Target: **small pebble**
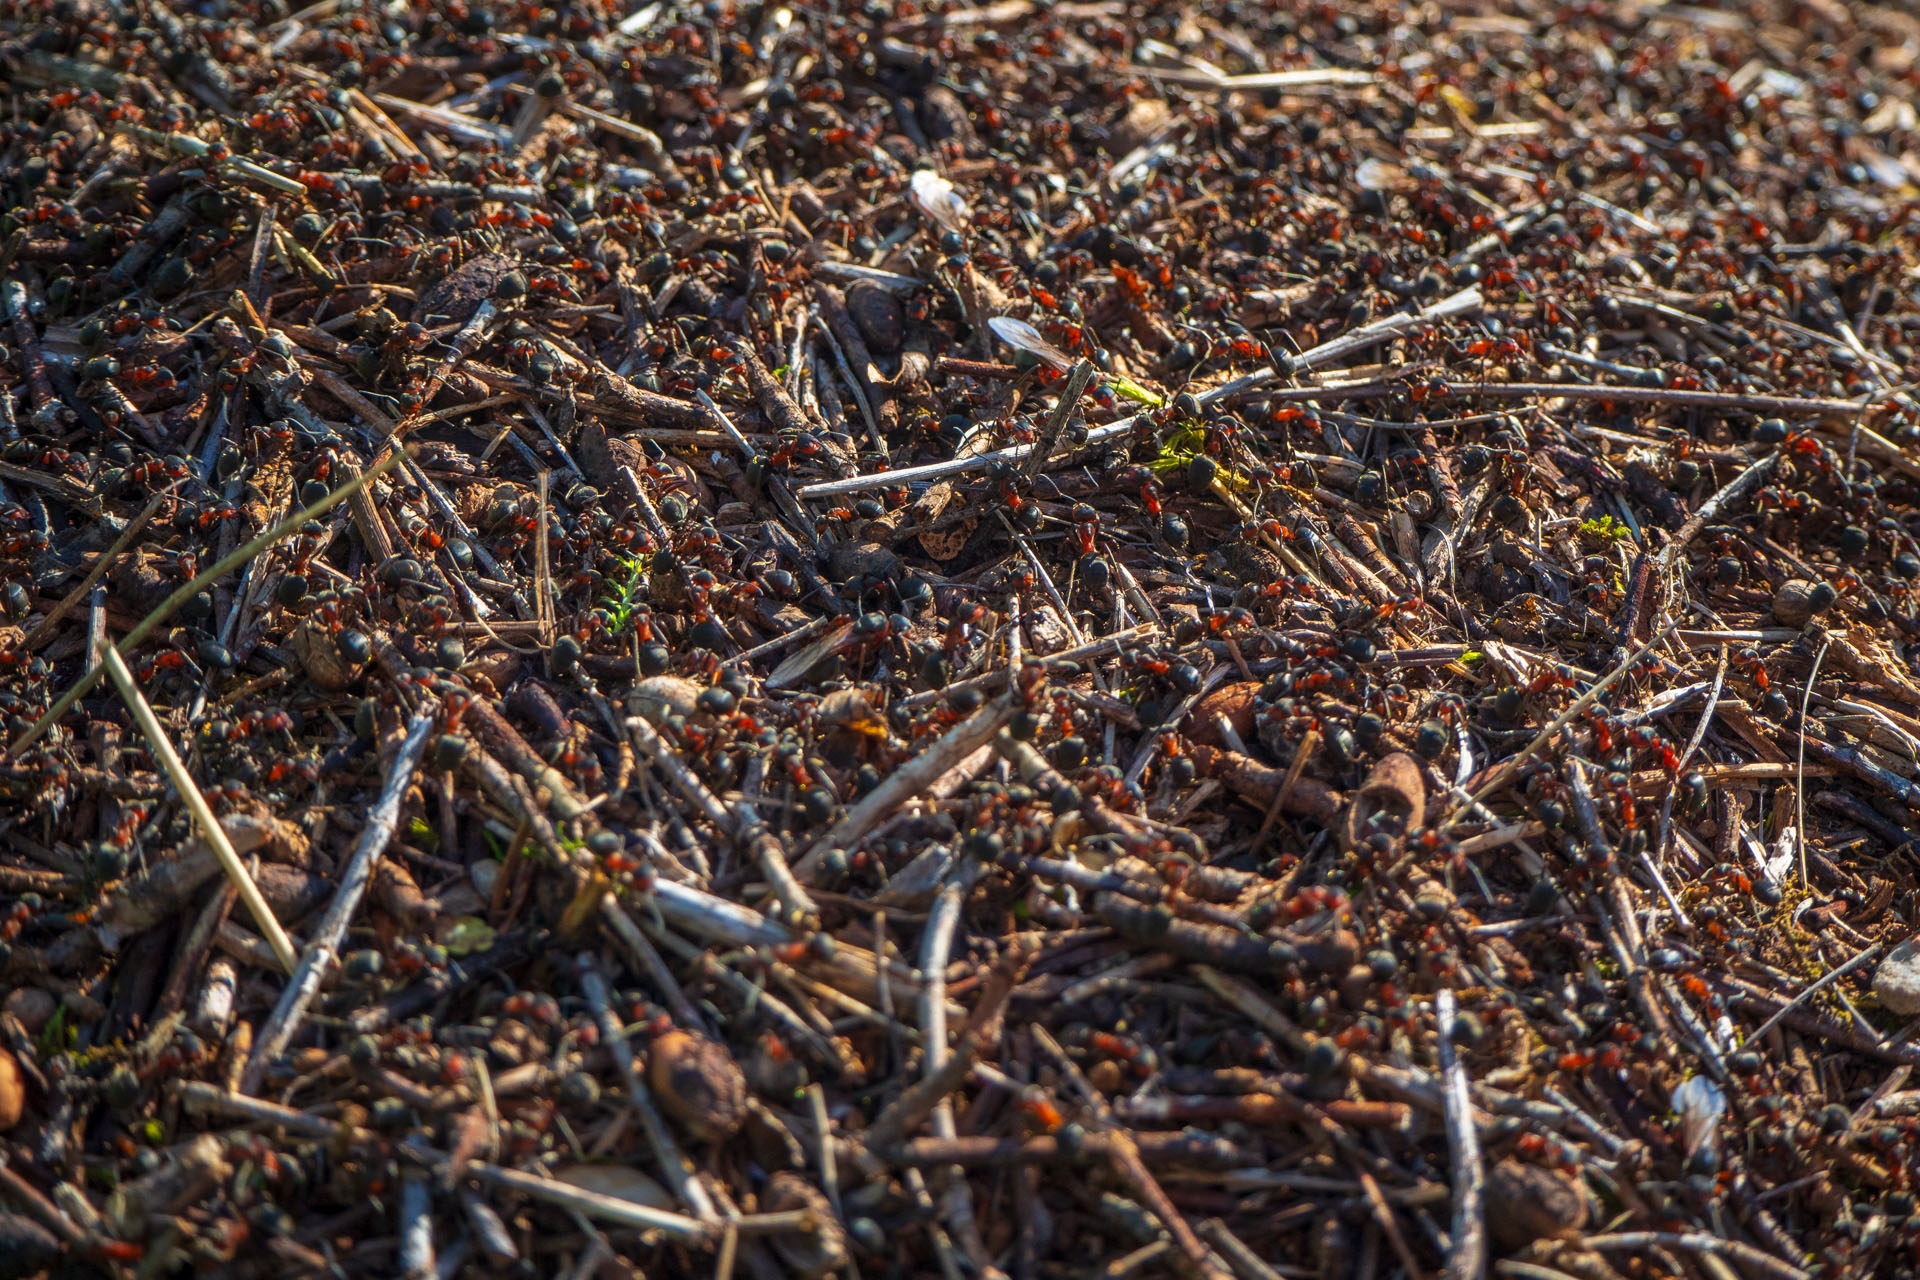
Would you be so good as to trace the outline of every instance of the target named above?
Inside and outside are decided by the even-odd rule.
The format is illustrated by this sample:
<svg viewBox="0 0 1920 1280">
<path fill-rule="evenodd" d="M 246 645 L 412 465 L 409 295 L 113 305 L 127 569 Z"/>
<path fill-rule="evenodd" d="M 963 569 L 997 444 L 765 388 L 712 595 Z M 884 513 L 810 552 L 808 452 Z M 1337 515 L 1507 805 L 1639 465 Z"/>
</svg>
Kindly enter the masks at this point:
<svg viewBox="0 0 1920 1280">
<path fill-rule="evenodd" d="M 490 899 L 502 868 L 501 864 L 490 859 L 486 859 L 469 865 L 468 870 L 474 889 L 484 899 Z"/>
<path fill-rule="evenodd" d="M 661 675 L 641 679 L 633 685 L 627 696 L 628 707 L 657 728 L 670 716 L 688 717 L 695 713 L 701 690 L 700 686 L 682 677 Z"/>
<path fill-rule="evenodd" d="M 1895 948 L 1880 962 L 1873 979 L 1873 993 L 1884 1008 L 1904 1018 L 1920 1014 L 1920 939 L 1910 939 Z"/>
</svg>

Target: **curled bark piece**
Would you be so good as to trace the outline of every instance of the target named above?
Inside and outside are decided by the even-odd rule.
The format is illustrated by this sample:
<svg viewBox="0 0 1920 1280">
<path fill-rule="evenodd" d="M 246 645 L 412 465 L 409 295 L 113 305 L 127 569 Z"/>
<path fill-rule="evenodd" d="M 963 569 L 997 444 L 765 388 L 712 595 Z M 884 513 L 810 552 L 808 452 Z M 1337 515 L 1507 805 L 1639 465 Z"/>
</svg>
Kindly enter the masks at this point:
<svg viewBox="0 0 1920 1280">
<path fill-rule="evenodd" d="M 289 643 L 302 668 L 315 684 L 329 691 L 337 691 L 350 687 L 365 669 L 365 662 L 351 662 L 341 651 L 333 636 L 311 621 L 304 621 L 295 631 Z"/>
<path fill-rule="evenodd" d="M 221 873 L 220 862 L 212 847 L 197 839 L 182 846 L 171 857 L 156 860 L 150 872 L 129 879 L 113 894 L 100 914 L 96 929 L 103 945 L 115 949 L 121 941 L 154 926 L 183 908 L 202 885 Z M 283 824 L 269 817 L 234 813 L 221 818 L 221 825 L 234 849 L 243 857 L 286 837 Z"/>
<path fill-rule="evenodd" d="M 282 924 L 289 926 L 297 925 L 328 899 L 334 891 L 334 884 L 324 877 L 302 870 L 274 863 L 265 863 L 254 876 L 261 894 Z"/>
<path fill-rule="evenodd" d="M 419 926 L 428 923 L 437 912 L 438 904 L 425 895 L 409 870 L 400 862 L 388 859 L 380 862 L 374 869 L 373 890 L 379 905 L 390 914 L 409 926 Z"/>
<path fill-rule="evenodd" d="M 1350 852 L 1364 847 L 1372 836 L 1383 833 L 1393 841 L 1387 856 L 1396 856 L 1408 832 L 1423 824 L 1425 817 L 1425 785 L 1418 762 L 1405 752 L 1395 752 L 1379 761 L 1348 807 L 1341 832 L 1343 844 Z"/>
<path fill-rule="evenodd" d="M 500 254 L 490 254 L 471 259 L 422 290 L 414 308 L 414 317 L 425 323 L 453 323 L 461 326 L 470 321 L 481 305 L 492 297 L 500 280 L 514 269 L 515 263 L 510 257 Z"/>
<path fill-rule="evenodd" d="M 1286 780 L 1285 771 L 1267 767 L 1240 753 L 1195 744 L 1191 754 L 1202 775 L 1218 778 L 1238 795 L 1260 807 L 1270 806 Z M 1330 826 L 1340 814 L 1345 803 L 1343 794 L 1313 778 L 1302 776 L 1295 780 L 1282 807 L 1284 811 L 1312 819 Z"/>
</svg>

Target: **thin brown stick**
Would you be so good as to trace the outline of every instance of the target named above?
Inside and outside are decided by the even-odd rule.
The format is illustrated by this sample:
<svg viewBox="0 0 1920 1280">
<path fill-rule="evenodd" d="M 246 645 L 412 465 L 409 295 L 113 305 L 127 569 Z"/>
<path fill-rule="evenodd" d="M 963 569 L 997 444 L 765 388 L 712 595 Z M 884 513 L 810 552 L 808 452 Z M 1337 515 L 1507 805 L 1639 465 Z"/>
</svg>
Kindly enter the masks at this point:
<svg viewBox="0 0 1920 1280">
<path fill-rule="evenodd" d="M 49 639 L 60 622 L 87 597 L 93 587 L 113 566 L 121 555 L 139 536 L 162 507 L 175 500 L 172 494 L 182 481 L 175 483 L 155 495 L 124 529 L 112 545 L 98 557 L 80 583 L 56 604 L 47 615 L 21 642 L 23 648 L 30 652 L 38 649 Z"/>
</svg>

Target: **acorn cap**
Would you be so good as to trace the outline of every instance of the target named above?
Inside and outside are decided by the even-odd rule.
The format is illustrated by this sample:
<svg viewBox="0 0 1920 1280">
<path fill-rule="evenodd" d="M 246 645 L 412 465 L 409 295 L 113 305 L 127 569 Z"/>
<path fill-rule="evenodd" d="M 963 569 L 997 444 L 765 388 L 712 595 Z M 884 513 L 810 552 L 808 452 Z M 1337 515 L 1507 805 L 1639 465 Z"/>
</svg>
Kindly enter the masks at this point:
<svg viewBox="0 0 1920 1280">
<path fill-rule="evenodd" d="M 761 1206 L 765 1212 L 805 1211 L 809 1216 L 803 1227 L 773 1236 L 770 1243 L 792 1274 L 808 1280 L 814 1280 L 839 1269 L 847 1259 L 845 1234 L 825 1194 L 799 1174 L 784 1170 L 772 1176 Z"/>
<path fill-rule="evenodd" d="M 738 1131 L 746 1116 L 747 1096 L 744 1075 L 727 1050 L 718 1043 L 682 1030 L 671 1030 L 655 1039 L 649 1051 L 648 1083 L 664 1109 L 694 1137 L 704 1141 L 720 1140 Z"/>
</svg>

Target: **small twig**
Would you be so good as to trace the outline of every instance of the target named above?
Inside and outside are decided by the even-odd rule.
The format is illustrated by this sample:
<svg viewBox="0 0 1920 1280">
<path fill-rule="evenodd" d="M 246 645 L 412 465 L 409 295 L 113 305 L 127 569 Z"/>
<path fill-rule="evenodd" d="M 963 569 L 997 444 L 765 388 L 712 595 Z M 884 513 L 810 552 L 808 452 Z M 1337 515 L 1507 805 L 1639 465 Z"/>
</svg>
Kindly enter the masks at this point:
<svg viewBox="0 0 1920 1280">
<path fill-rule="evenodd" d="M 1722 645 L 1715 676 L 1703 711 L 1675 767 L 1675 776 L 1680 776 L 1703 740 L 1716 711 L 1723 688 L 1729 659 L 1729 649 Z M 1660 863 L 1665 863 L 1672 832 L 1671 823 L 1676 789 L 1668 785 L 1665 789 L 1655 845 L 1649 856 L 1658 858 Z M 1674 903 L 1678 923 L 1682 929 L 1691 932 L 1692 925 L 1685 912 Z"/>
<path fill-rule="evenodd" d="M 1466 801 L 1457 805 L 1438 826 L 1444 833 L 1469 813 L 1472 808 L 1505 787 L 1524 764 L 1562 728 L 1570 723 L 1607 689 L 1630 671 L 1648 653 L 1664 641 L 1674 628 L 1668 625 L 1621 661 L 1612 671 L 1578 697 L 1522 749 L 1501 763 L 1487 782 Z"/>
<path fill-rule="evenodd" d="M 80 1249 L 94 1244 L 85 1228 L 75 1222 L 55 1204 L 44 1196 L 35 1186 L 13 1170 L 4 1158 L 0 1158 L 0 1194 L 7 1202 L 24 1208 L 27 1213 L 71 1246 Z"/>
<path fill-rule="evenodd" d="M 1436 1034 L 1444 1086 L 1446 1128 L 1455 1181 L 1452 1237 L 1445 1274 L 1451 1280 L 1478 1280 L 1486 1271 L 1484 1172 L 1472 1112 L 1467 1073 L 1454 1045 L 1456 1010 L 1454 991 L 1442 987 L 1435 996 Z"/>
<path fill-rule="evenodd" d="M 1223 1220 L 1209 1219 L 1198 1226 L 1198 1233 L 1206 1239 L 1234 1271 L 1240 1280 L 1282 1280 L 1281 1274 L 1263 1260 L 1230 1230 Z"/>
<path fill-rule="evenodd" d="M 1769 415 L 1806 417 L 1819 415 L 1853 418 L 1870 405 L 1863 402 L 1831 398 L 1712 392 L 1583 383 L 1460 382 L 1453 387 L 1455 397 L 1516 400 L 1609 400 L 1711 410 L 1730 410 Z M 1338 400 L 1375 397 L 1395 389 L 1396 383 L 1385 378 L 1330 387 L 1301 387 L 1261 393 L 1281 401 Z M 1235 395 L 1258 384 L 1227 384 Z"/>
<path fill-rule="evenodd" d="M 1043 1048 L 1087 1101 L 1097 1124 L 1109 1137 L 1109 1156 L 1119 1172 L 1166 1228 L 1188 1264 L 1198 1274 L 1212 1280 L 1227 1280 L 1226 1274 L 1200 1240 L 1184 1216 L 1146 1167 L 1131 1133 L 1117 1125 L 1110 1108 L 1079 1067 L 1048 1031 L 1037 1023 L 1028 1028 L 1036 1044 Z"/>
<path fill-rule="evenodd" d="M 1007 1001 L 1035 958 L 1032 947 L 1017 942 L 1003 952 L 982 991 L 981 997 L 952 1047 L 952 1056 L 928 1075 L 910 1085 L 881 1111 L 864 1134 L 866 1150 L 883 1158 L 902 1143 L 906 1137 L 946 1096 L 965 1083 L 981 1053 L 992 1045 Z M 889 988 L 882 984 L 883 1010 L 891 1016 Z"/>
<path fill-rule="evenodd" d="M 1109 1157 L 1115 1140 L 1107 1133 L 1089 1132 L 1076 1143 L 1063 1142 L 1055 1135 L 1036 1135 L 1024 1138 L 1000 1138 L 987 1135 L 965 1135 L 954 1139 L 916 1138 L 898 1144 L 888 1149 L 889 1162 L 905 1167 L 961 1166 L 967 1168 L 1000 1168 L 1036 1164 L 1077 1162 L 1088 1157 Z M 1143 1130 L 1130 1137 L 1146 1162 L 1222 1170 L 1244 1167 L 1250 1158 L 1247 1152 L 1228 1140 L 1193 1128 L 1169 1131 Z M 848 1144 L 842 1139 L 841 1150 L 848 1151 Z"/>
<path fill-rule="evenodd" d="M 1389 338 L 1410 333 L 1434 321 L 1477 310 L 1484 302 L 1481 290 L 1476 284 L 1436 301 L 1420 311 L 1387 315 L 1368 322 L 1348 332 L 1292 356 L 1291 361 L 1295 369 L 1312 369 L 1327 365 Z M 1275 370 L 1267 369 L 1230 381 L 1199 396 L 1203 405 L 1211 405 L 1255 388 L 1265 388 L 1280 377 Z M 1299 398 L 1315 398 L 1309 393 L 1303 393 Z"/>
<path fill-rule="evenodd" d="M 1034 550 L 1029 539 L 1015 528 L 1004 512 L 996 508 L 994 513 L 1036 576 L 1037 580 L 1057 610 L 1076 646 L 1084 644 L 1085 638 L 1067 603 L 1054 582 L 1052 576 Z M 1100 681 L 1100 688 L 1106 689 L 1105 681 Z"/>
<path fill-rule="evenodd" d="M 185 132 L 163 132 L 121 121 L 118 130 L 151 145 L 196 158 L 204 157 L 208 152 L 210 144 Z M 216 163 L 239 175 L 287 195 L 305 197 L 308 190 L 302 182 L 275 172 L 247 159 L 229 155 Z"/>
<path fill-rule="evenodd" d="M 1093 380 L 1094 368 L 1090 361 L 1080 360 L 1073 366 L 1041 431 L 1039 445 L 1025 460 L 1022 467 L 1022 474 L 1030 478 L 1036 473 L 1043 462 L 1053 454 L 1078 402 Z"/>
<path fill-rule="evenodd" d="M 849 846 L 871 831 L 877 824 L 917 796 L 954 765 L 988 742 L 1011 718 L 1015 709 L 1010 699 L 1003 696 L 986 705 L 889 776 L 813 843 L 805 855 L 792 865 L 793 875 L 804 885 L 828 849 Z"/>
<path fill-rule="evenodd" d="M 965 877 L 955 877 L 937 894 L 923 939 L 919 962 L 923 978 L 920 1022 L 925 1038 L 924 1066 L 929 1077 L 937 1076 L 946 1065 L 949 1055 L 946 1015 L 946 970 L 965 895 Z M 946 1196 L 948 1212 L 956 1235 L 978 1268 L 984 1271 L 989 1256 L 980 1238 L 971 1195 L 965 1177 L 951 1177 Z M 958 1137 L 950 1101 L 944 1096 L 937 1101 L 931 1113 L 931 1127 L 936 1137 L 947 1139 Z"/>
<path fill-rule="evenodd" d="M 967 1080 L 978 1057 L 984 1046 L 964 1034 L 954 1047 L 953 1055 L 939 1068 L 912 1084 L 882 1110 L 864 1136 L 867 1149 L 883 1159 L 951 1093 Z"/>
<path fill-rule="evenodd" d="M 733 816 L 694 773 L 676 749 L 662 739 L 651 723 L 642 717 L 626 717 L 625 726 L 633 736 L 640 755 L 651 764 L 655 765 L 679 793 L 699 810 L 702 816 L 723 832 L 731 834 L 735 825 Z"/>
<path fill-rule="evenodd" d="M 555 591 L 552 577 L 549 541 L 549 493 L 551 472 L 542 470 L 537 477 L 537 503 L 536 574 L 534 589 L 536 617 L 542 627 L 541 642 L 551 647 L 557 625 L 554 614 Z"/>
<path fill-rule="evenodd" d="M 837 1159 L 831 1134 L 831 1123 L 823 1086 L 817 1081 L 809 1085 L 807 1093 L 810 1114 L 818 1140 L 818 1153 L 822 1188 L 837 1218 L 844 1220 L 845 1213 L 840 1192 Z"/>
<path fill-rule="evenodd" d="M 612 893 L 608 892 L 603 898 L 601 908 L 603 918 L 632 954 L 635 962 L 660 990 L 670 1011 L 681 1025 L 707 1031 L 707 1021 L 693 1006 L 658 951 L 623 908 Z"/>
<path fill-rule="evenodd" d="M 1778 461 L 1779 453 L 1771 452 L 1750 465 L 1709 498 L 1694 515 L 1685 522 L 1661 554 L 1662 574 L 1671 572 L 1680 555 L 1700 530 L 1719 519 L 1722 511 L 1757 486 L 1770 475 Z"/>
<path fill-rule="evenodd" d="M 427 1171 L 423 1168 L 402 1166 L 396 1208 L 399 1242 L 397 1261 L 404 1280 L 427 1280 L 436 1274 L 431 1189 Z"/>
<path fill-rule="evenodd" d="M 667 950 L 728 986 L 748 1005 L 767 1015 L 780 1026 L 783 1035 L 804 1048 L 819 1062 L 844 1070 L 848 1065 L 847 1054 L 833 1041 L 806 1021 L 800 1014 L 761 985 L 735 969 L 716 963 L 702 950 L 669 930 L 649 924 L 643 927 L 646 933 Z M 819 990 L 830 990 L 821 984 Z"/>
<path fill-rule="evenodd" d="M 1157 629 L 1151 624 L 1140 624 L 1039 659 L 1045 665 L 1085 662 L 1119 652 L 1130 642 L 1142 638 Z M 995 666 L 992 670 L 963 681 L 908 696 L 897 704 L 911 710 L 933 704 L 958 692 L 975 691 L 984 693 L 997 692 L 1009 683 L 1010 673 L 1006 667 Z"/>
<path fill-rule="evenodd" d="M 649 901 L 666 921 L 701 938 L 734 946 L 776 946 L 794 942 L 795 934 L 751 909 L 692 887 L 657 877 Z"/>
<path fill-rule="evenodd" d="M 786 859 L 783 841 L 763 824 L 754 806 L 741 801 L 734 806 L 734 828 L 738 842 L 746 846 L 765 875 L 787 920 L 797 926 L 817 925 L 821 915 L 817 905 L 796 878 Z"/>
<path fill-rule="evenodd" d="M 1861 966 L 1880 952 L 1883 944 L 1876 941 L 1838 967 L 1834 968 L 1787 1001 L 1751 1033 L 1743 1037 L 1743 1043 L 1752 1044 L 1757 1043 L 1796 1008 L 1846 974 Z"/>
<path fill-rule="evenodd" d="M 256 1036 L 255 1046 L 242 1077 L 242 1092 L 253 1092 L 267 1064 L 287 1046 L 331 965 L 350 922 L 372 878 L 374 868 L 394 834 L 402 804 L 434 723 L 435 713 L 430 709 L 415 714 L 340 880 L 333 902 L 313 934 L 272 1014 Z"/>
<path fill-rule="evenodd" d="M 1783 1024 L 1796 1030 L 1857 1052 L 1898 1064 L 1920 1066 L 1920 1046 L 1875 1032 L 1862 1031 L 1858 1026 L 1845 1024 L 1816 1010 L 1795 1006 L 1783 1012 Z M 1721 991 L 1722 998 L 1737 1006 L 1771 1015 L 1792 1002 L 1774 992 L 1730 975 L 1716 975 L 1712 981 Z"/>
<path fill-rule="evenodd" d="M 1295 748 L 1293 759 L 1280 785 L 1275 791 L 1253 840 L 1252 851 L 1256 858 L 1265 850 L 1268 838 L 1282 811 L 1292 794 L 1306 765 L 1318 747 L 1319 729 L 1310 726 Z M 1237 754 L 1246 754 L 1242 749 Z"/>
<path fill-rule="evenodd" d="M 125 528 L 111 546 L 97 558 L 81 582 L 61 600 L 21 642 L 21 647 L 30 652 L 37 650 L 69 612 L 76 607 L 118 560 L 119 556 L 131 545 L 161 508 L 174 500 L 173 491 L 179 486 L 177 481 L 155 495 Z"/>
<path fill-rule="evenodd" d="M 720 1220 L 712 1200 L 671 1135 L 633 1061 L 632 1049 L 612 1008 L 606 984 L 591 953 L 582 953 L 576 962 L 580 987 L 593 1011 L 605 1042 L 610 1048 L 657 1163 L 672 1190 L 700 1222 L 712 1224 Z"/>
<path fill-rule="evenodd" d="M 1338 68 L 1311 68 L 1298 70 L 1229 75 L 1210 68 L 1139 66 L 1135 69 L 1140 76 L 1218 93 L 1298 90 L 1313 87 L 1363 87 L 1377 82 L 1373 72 Z"/>
<path fill-rule="evenodd" d="M 832 498 L 873 488 L 935 481 L 955 474 L 986 469 L 997 461 L 1018 462 L 1042 447 L 1038 441 L 937 463 L 852 476 L 805 486 L 796 494 L 802 501 Z M 1447 297 L 1421 312 L 1385 317 L 1293 357 L 1297 364 L 1309 368 L 1332 361 L 1390 337 L 1407 332 L 1441 318 L 1478 307 L 1482 300 L 1477 286 Z M 1149 419 L 1142 414 L 1092 429 L 1080 448 L 1089 448 L 1126 436 Z M 1269 383 L 1276 375 L 1268 370 L 1229 382 L 1200 397 L 1204 405 Z"/>
<path fill-rule="evenodd" d="M 463 1171 L 480 1182 L 580 1212 L 591 1219 L 658 1233 L 691 1246 L 711 1244 L 715 1228 L 694 1218 L 586 1190 L 564 1183 L 472 1160 Z"/>
<path fill-rule="evenodd" d="M 187 985 L 207 953 L 219 928 L 227 919 L 238 896 L 237 884 L 229 882 L 220 893 L 211 896 L 203 906 L 179 947 L 176 964 L 155 1006 L 155 1017 L 163 1017 L 179 1009 L 185 1001 Z M 229 991 L 228 1008 L 230 1013 L 231 994 Z"/>
<path fill-rule="evenodd" d="M 1718 1254 L 1749 1268 L 1780 1280 L 1807 1280 L 1809 1272 L 1774 1258 L 1754 1247 L 1734 1240 L 1693 1232 L 1682 1233 L 1645 1231 L 1613 1233 L 1586 1236 L 1580 1241 L 1585 1248 L 1602 1252 L 1618 1250 L 1639 1252 L 1658 1247 L 1674 1248 L 1692 1252 Z"/>
<path fill-rule="evenodd" d="M 1803 694 L 1797 738 L 1795 798 L 1795 837 L 1802 889 L 1809 887 L 1804 818 L 1806 733 L 1807 719 L 1813 688 L 1831 642 L 1823 642 L 1814 659 Z"/>
<path fill-rule="evenodd" d="M 190 1115 L 217 1116 L 284 1132 L 293 1136 L 315 1139 L 344 1146 L 370 1144 L 379 1140 L 373 1131 L 269 1101 L 224 1089 L 217 1085 L 198 1081 L 183 1081 L 174 1086 L 182 1110 Z"/>
</svg>

